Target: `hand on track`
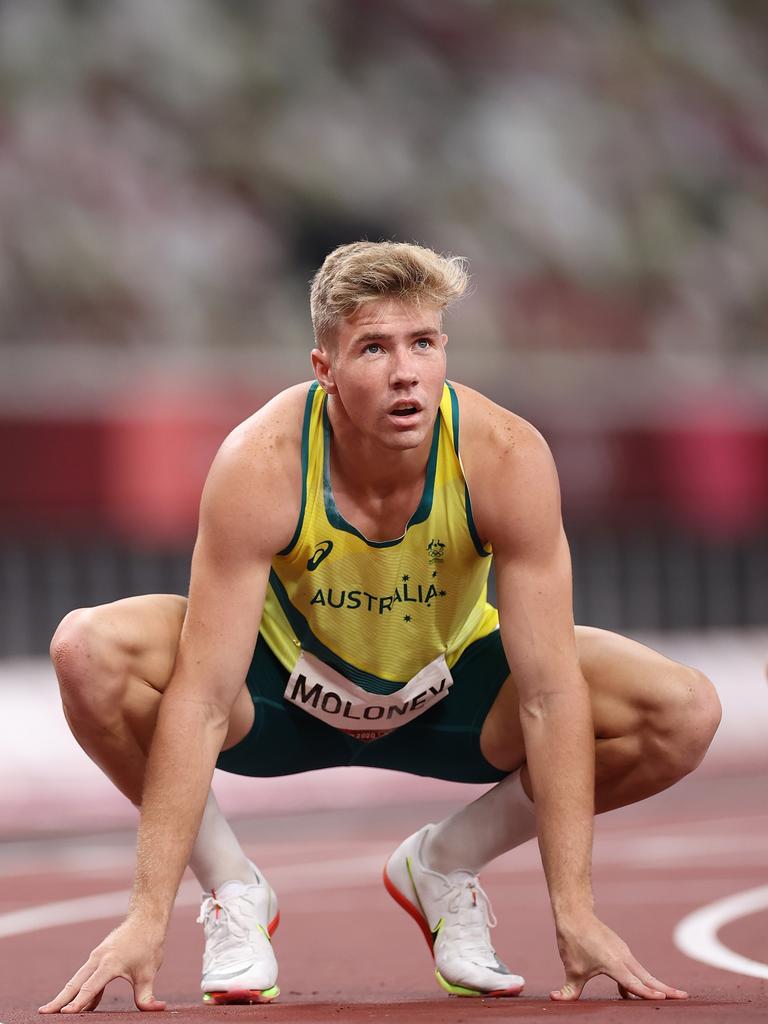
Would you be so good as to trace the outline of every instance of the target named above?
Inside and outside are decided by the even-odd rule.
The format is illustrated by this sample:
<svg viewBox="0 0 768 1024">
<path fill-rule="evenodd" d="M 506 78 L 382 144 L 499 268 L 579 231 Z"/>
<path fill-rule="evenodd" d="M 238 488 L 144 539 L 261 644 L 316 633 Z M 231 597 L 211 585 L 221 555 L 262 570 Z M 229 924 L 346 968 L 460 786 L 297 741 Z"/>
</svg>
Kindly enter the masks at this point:
<svg viewBox="0 0 768 1024">
<path fill-rule="evenodd" d="M 550 998 L 559 1001 L 575 1001 L 580 997 L 584 987 L 591 978 L 604 974 L 616 981 L 621 998 L 662 999 L 688 999 L 688 993 L 666 985 L 650 974 L 636 959 L 620 937 L 593 915 L 588 915 L 566 928 L 558 928 L 558 942 L 561 956 L 565 969 L 565 983 L 561 988 L 550 993 Z"/>
<path fill-rule="evenodd" d="M 160 1011 L 165 1009 L 166 1004 L 154 998 L 152 986 L 155 976 L 162 962 L 162 942 L 154 942 L 148 939 L 146 922 L 133 921 L 129 918 L 107 936 L 101 944 L 95 948 L 86 962 L 54 999 L 39 1008 L 39 1013 L 78 1013 L 96 1009 L 108 984 L 116 978 L 124 978 L 132 985 L 136 1007 L 144 1011 Z"/>
</svg>

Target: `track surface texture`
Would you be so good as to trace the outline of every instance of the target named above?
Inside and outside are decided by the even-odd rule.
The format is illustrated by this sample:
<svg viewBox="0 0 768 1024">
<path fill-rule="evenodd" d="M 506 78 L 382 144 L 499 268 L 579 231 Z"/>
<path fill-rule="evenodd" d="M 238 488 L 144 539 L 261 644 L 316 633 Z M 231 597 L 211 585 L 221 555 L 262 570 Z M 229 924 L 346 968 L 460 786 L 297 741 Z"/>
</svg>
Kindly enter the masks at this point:
<svg viewBox="0 0 768 1024">
<path fill-rule="evenodd" d="M 268 1006 L 208 1007 L 197 1002 L 202 931 L 195 923 L 199 895 L 194 879 L 184 878 L 155 991 L 175 1021 L 221 1020 L 303 1022 L 388 1020 L 409 1022 L 542 1021 L 565 1018 L 600 1021 L 675 1020 L 695 1022 L 768 1021 L 768 824 L 764 775 L 713 777 L 704 773 L 647 802 L 597 819 L 593 880 L 598 914 L 624 937 L 642 963 L 663 980 L 692 993 L 689 1002 L 622 1002 L 608 979 L 593 980 L 578 1004 L 553 1004 L 547 994 L 562 981 L 543 876 L 535 842 L 495 861 L 482 876 L 500 922 L 493 939 L 500 956 L 528 980 L 523 997 L 505 1000 L 451 999 L 438 988 L 421 933 L 385 892 L 380 879 L 383 862 L 399 841 L 426 821 L 439 819 L 457 805 L 442 803 L 334 810 L 242 818 L 235 825 L 246 847 L 278 892 L 283 919 L 274 941 L 280 964 L 281 999 Z M 0 1021 L 4 1024 L 40 1021 L 35 1007 L 52 997 L 124 912 L 133 866 L 134 833 L 117 832 L 10 840 L 0 846 Z M 753 975 L 725 970 L 685 954 L 674 940 L 681 921 L 721 900 L 749 892 L 740 905 L 726 905 L 715 928 L 695 920 L 686 927 L 694 956 L 733 955 L 752 966 Z M 110 985 L 99 1009 L 117 1019 L 134 1010 L 127 982 Z"/>
</svg>

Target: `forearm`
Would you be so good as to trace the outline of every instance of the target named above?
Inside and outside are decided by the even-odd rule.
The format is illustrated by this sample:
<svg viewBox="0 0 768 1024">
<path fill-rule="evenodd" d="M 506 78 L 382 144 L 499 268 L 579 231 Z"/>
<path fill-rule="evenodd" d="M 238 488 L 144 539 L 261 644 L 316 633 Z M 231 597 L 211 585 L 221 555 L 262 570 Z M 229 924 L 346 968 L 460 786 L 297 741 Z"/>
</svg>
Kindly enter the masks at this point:
<svg viewBox="0 0 768 1024">
<path fill-rule="evenodd" d="M 162 699 L 145 778 L 138 835 L 136 872 L 129 913 L 146 921 L 147 926 L 164 935 L 180 880 L 187 864 L 201 820 L 215 764 L 226 730 L 226 717 L 212 715 L 210 707 L 200 702 L 175 696 L 171 686 Z"/>
<path fill-rule="evenodd" d="M 524 735 L 527 761 L 536 808 L 540 850 L 556 923 L 592 908 L 591 870 L 594 803 L 594 734 L 588 695 L 585 686 L 541 696 L 521 706 L 521 718 Z"/>
</svg>

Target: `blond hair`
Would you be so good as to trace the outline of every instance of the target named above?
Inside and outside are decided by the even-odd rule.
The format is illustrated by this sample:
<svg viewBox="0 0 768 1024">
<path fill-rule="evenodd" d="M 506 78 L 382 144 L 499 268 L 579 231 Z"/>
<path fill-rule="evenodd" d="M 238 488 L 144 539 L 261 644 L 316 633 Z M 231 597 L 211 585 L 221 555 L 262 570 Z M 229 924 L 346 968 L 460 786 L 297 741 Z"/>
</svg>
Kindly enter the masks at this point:
<svg viewBox="0 0 768 1024">
<path fill-rule="evenodd" d="M 328 344 L 330 334 L 342 319 L 354 315 L 365 302 L 390 298 L 409 303 L 430 305 L 442 310 L 462 296 L 467 289 L 469 278 L 466 260 L 461 257 L 441 254 L 419 245 L 387 241 L 377 242 L 360 241 L 338 247 L 328 254 L 312 280 L 310 299 L 311 317 L 317 345 Z"/>
</svg>

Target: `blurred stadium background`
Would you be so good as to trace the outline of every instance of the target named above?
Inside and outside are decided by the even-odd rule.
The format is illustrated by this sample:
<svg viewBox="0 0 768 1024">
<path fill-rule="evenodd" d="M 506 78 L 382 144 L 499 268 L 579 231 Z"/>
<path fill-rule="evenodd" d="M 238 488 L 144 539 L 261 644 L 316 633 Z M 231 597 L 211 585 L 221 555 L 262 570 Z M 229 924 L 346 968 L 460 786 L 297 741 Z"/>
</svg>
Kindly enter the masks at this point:
<svg viewBox="0 0 768 1024">
<path fill-rule="evenodd" d="M 186 592 L 198 497 L 208 464 L 227 431 L 283 386 L 310 375 L 307 282 L 329 248 L 358 237 L 412 240 L 470 257 L 475 289 L 450 319 L 450 373 L 535 422 L 553 447 L 561 475 L 565 521 L 572 542 L 577 620 L 654 638 L 660 647 L 739 665 L 745 730 L 766 715 L 760 667 L 768 641 L 768 6 L 758 0 L 441 0 L 309 0 L 239 3 L 234 0 L 6 0 L 0 6 L 0 598 L 0 702 L 22 701 L 39 723 L 56 700 L 44 654 L 54 626 L 68 609 L 153 590 Z"/>
</svg>

